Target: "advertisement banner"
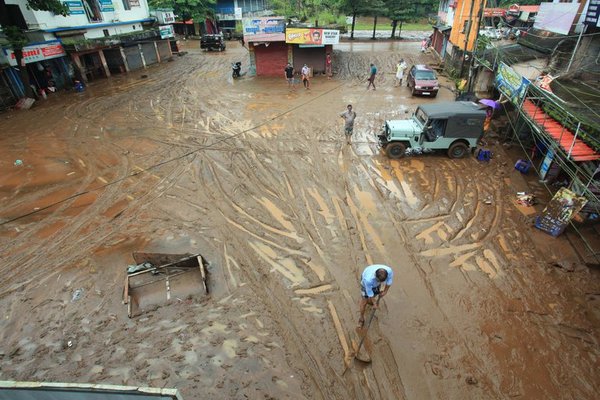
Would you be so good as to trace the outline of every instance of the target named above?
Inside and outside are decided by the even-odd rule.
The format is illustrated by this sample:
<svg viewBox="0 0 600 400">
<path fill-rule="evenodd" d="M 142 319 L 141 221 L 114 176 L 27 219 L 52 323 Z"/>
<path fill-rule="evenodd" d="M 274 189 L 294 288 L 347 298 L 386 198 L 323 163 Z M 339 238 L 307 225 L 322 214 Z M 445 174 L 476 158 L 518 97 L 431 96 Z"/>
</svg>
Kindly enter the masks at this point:
<svg viewBox="0 0 600 400">
<path fill-rule="evenodd" d="M 78 0 L 71 0 L 62 2 L 68 7 L 69 11 L 69 15 L 81 15 L 85 13 L 82 1 Z"/>
<path fill-rule="evenodd" d="M 289 44 L 314 45 L 331 45 L 339 43 L 339 30 L 333 30 L 314 28 L 288 28 L 286 32 L 285 42 Z"/>
<path fill-rule="evenodd" d="M 584 24 L 589 25 L 595 26 L 599 26 L 600 14 L 600 0 L 589 0 L 587 12 L 585 16 Z"/>
<path fill-rule="evenodd" d="M 519 74 L 506 64 L 501 62 L 499 65 L 495 80 L 496 86 L 500 92 L 509 98 L 513 104 L 519 104 L 525 94 L 530 81 Z"/>
<path fill-rule="evenodd" d="M 548 149 L 547 153 L 541 165 L 540 170 L 540 176 L 541 180 L 544 180 L 549 170 L 552 163 L 554 157 L 554 153 L 552 149 Z"/>
<path fill-rule="evenodd" d="M 27 46 L 23 48 L 23 56 L 26 64 L 65 56 L 67 55 L 59 41 L 47 43 L 37 45 Z M 17 65 L 15 58 L 14 52 L 10 49 L 3 48 L 0 57 L 0 63 L 4 62 L 4 63 L 8 62 L 9 65 L 13 66 Z"/>
<path fill-rule="evenodd" d="M 103 12 L 114 12 L 115 10 L 112 0 L 98 0 L 98 1 L 100 4 L 100 11 Z"/>
<path fill-rule="evenodd" d="M 174 33 L 173 26 L 171 25 L 160 25 L 159 28 L 160 35 L 161 39 L 171 38 L 174 37 Z"/>
<path fill-rule="evenodd" d="M 546 232 L 555 237 L 559 235 L 563 232 L 574 215 L 582 209 L 588 201 L 585 197 L 579 196 L 570 190 L 563 187 L 555 194 L 540 216 L 536 217 L 535 226 L 539 229 Z"/>
<path fill-rule="evenodd" d="M 285 19 L 282 17 L 263 17 L 261 18 L 249 18 L 243 19 L 243 33 L 245 42 L 254 42 L 259 41 L 263 42 L 276 41 L 285 41 Z"/>
</svg>

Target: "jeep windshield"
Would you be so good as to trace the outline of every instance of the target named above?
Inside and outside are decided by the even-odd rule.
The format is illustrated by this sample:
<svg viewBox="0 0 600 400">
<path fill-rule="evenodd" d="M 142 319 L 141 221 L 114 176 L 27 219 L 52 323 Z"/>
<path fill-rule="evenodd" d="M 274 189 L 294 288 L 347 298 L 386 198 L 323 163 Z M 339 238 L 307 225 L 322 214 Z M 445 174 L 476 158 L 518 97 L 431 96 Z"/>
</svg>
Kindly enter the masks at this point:
<svg viewBox="0 0 600 400">
<path fill-rule="evenodd" d="M 425 113 L 421 108 L 418 108 L 414 115 L 413 114 L 413 119 L 418 122 L 418 123 L 421 127 L 425 126 L 426 123 L 428 119 L 428 117 Z"/>
<path fill-rule="evenodd" d="M 435 80 L 437 79 L 434 72 L 432 71 L 422 70 L 420 71 L 416 71 L 415 75 L 415 79 L 418 80 Z"/>
</svg>

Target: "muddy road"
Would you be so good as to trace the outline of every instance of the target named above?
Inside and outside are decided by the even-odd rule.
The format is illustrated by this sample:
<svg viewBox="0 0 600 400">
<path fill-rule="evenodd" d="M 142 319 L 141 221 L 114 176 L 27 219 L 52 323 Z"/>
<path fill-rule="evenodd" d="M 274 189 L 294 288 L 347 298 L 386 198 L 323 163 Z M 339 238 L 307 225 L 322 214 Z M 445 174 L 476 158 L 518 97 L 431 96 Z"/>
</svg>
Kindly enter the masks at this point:
<svg viewBox="0 0 600 400">
<path fill-rule="evenodd" d="M 514 205 L 514 195 L 524 184 L 499 144 L 489 141 L 496 157 L 487 165 L 470 158 L 450 161 L 443 153 L 391 161 L 379 152 L 374 138 L 384 119 L 407 117 L 417 104 L 455 98 L 446 81 L 437 99 L 411 98 L 407 87 L 393 88 L 393 66 L 401 56 L 410 63 L 429 59 L 418 52 L 419 43 L 341 43 L 335 55 L 336 79 L 314 78 L 311 90 L 288 91 L 284 78 L 231 78 L 230 62 L 242 60 L 247 69 L 247 51 L 232 42 L 225 53 L 202 53 L 192 41 L 187 55 L 155 67 L 91 84 L 84 93 L 55 96 L 31 110 L 0 115 L 0 380 L 83 382 L 180 388 L 186 399 L 508 399 L 594 399 L 600 391 L 599 362 L 600 284 L 598 273 L 579 264 L 575 253 L 562 238 L 554 239 L 531 228 L 531 218 Z M 123 284 L 132 252 L 202 253 L 208 261 L 210 295 L 178 299 L 129 320 L 122 298 Z M 344 361 L 357 337 L 359 276 L 364 266 L 382 262 L 394 268 L 396 280 L 371 326 L 366 346 L 374 362 L 368 366 L 353 363 L 343 376 Z M 352 146 L 344 144 L 340 114 L 350 102 L 358 114 Z M 369 62 L 381 68 L 376 91 L 365 91 Z"/>
</svg>

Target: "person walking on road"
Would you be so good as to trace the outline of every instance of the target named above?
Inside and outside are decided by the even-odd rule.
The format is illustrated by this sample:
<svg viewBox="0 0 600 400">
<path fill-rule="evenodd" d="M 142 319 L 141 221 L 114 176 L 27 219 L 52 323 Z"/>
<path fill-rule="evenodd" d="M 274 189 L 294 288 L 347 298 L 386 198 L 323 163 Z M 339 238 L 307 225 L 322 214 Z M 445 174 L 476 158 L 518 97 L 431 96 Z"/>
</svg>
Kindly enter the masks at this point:
<svg viewBox="0 0 600 400">
<path fill-rule="evenodd" d="M 294 69 L 293 67 L 289 62 L 284 70 L 284 75 L 287 81 L 288 85 L 288 89 L 292 90 L 295 89 L 294 80 Z"/>
<path fill-rule="evenodd" d="M 327 53 L 326 58 L 326 72 L 327 78 L 329 81 L 332 77 L 332 61 L 331 54 L 329 53 Z"/>
<path fill-rule="evenodd" d="M 310 70 L 306 63 L 304 65 L 301 70 L 303 84 L 306 90 L 310 89 Z"/>
<path fill-rule="evenodd" d="M 400 59 L 399 63 L 397 64 L 396 81 L 396 86 L 402 86 L 403 76 L 404 76 L 404 72 L 407 68 L 407 64 L 405 63 L 404 59 Z"/>
<path fill-rule="evenodd" d="M 385 296 L 393 282 L 393 270 L 388 266 L 380 264 L 366 266 L 361 276 L 361 289 L 360 316 L 358 326 L 363 327 L 365 321 L 364 317 L 367 304 L 370 304 L 375 310 L 377 307 L 375 296 L 379 296 L 380 299 Z M 381 285 L 385 285 L 382 291 L 381 289 Z"/>
<path fill-rule="evenodd" d="M 344 133 L 345 131 L 346 142 L 349 146 L 351 143 L 351 139 L 353 132 L 353 128 L 356 115 L 352 108 L 352 105 L 349 104 L 347 107 L 347 111 L 341 113 L 340 116 L 345 120 Z"/>
<path fill-rule="evenodd" d="M 369 90 L 370 86 L 373 86 L 373 90 L 376 90 L 375 84 L 374 83 L 377 72 L 377 68 L 372 62 L 370 65 L 370 76 L 368 79 L 369 85 L 368 83 L 367 90 Z"/>
</svg>

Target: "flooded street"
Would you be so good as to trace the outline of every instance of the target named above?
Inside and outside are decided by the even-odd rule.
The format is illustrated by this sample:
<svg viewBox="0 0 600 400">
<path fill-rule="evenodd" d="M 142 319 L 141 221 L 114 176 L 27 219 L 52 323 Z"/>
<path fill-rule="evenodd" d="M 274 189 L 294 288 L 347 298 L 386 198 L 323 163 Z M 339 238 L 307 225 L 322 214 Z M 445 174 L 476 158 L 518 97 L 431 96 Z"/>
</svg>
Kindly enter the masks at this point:
<svg viewBox="0 0 600 400">
<path fill-rule="evenodd" d="M 196 42 L 190 42 L 187 55 L 148 69 L 92 83 L 83 93 L 61 93 L 27 111 L 0 114 L 0 311 L 0 380 L 82 382 L 178 388 L 187 399 L 594 399 L 600 391 L 600 283 L 598 271 L 584 266 L 564 237 L 554 238 L 532 228 L 531 217 L 515 206 L 514 197 L 526 184 L 500 143 L 489 141 L 495 157 L 488 164 L 471 157 L 452 161 L 444 153 L 391 160 L 379 152 L 375 136 L 386 119 L 407 118 L 418 104 L 454 99 L 453 83 L 444 79 L 437 99 L 411 97 L 408 87 L 393 87 L 395 65 L 402 56 L 410 64 L 434 60 L 418 51 L 420 43 L 343 43 L 335 47 L 334 80 L 315 76 L 310 90 L 288 91 L 282 70 L 281 78 L 231 77 L 230 63 L 241 60 L 243 74 L 248 68 L 247 50 L 229 41 L 226 52 L 203 53 Z M 130 320 L 122 300 L 126 271 L 134 252 L 201 253 L 208 262 L 209 296 L 173 299 Z M 352 361 L 344 374 L 345 359 L 351 359 L 358 317 L 359 277 L 365 265 L 383 263 L 394 268 L 394 282 L 375 317 L 365 345 L 373 361 L 370 365 Z M 345 145 L 341 114 L 350 103 L 357 113 L 352 146 Z M 365 91 L 368 66 L 372 61 L 380 68 L 376 91 Z"/>
</svg>

